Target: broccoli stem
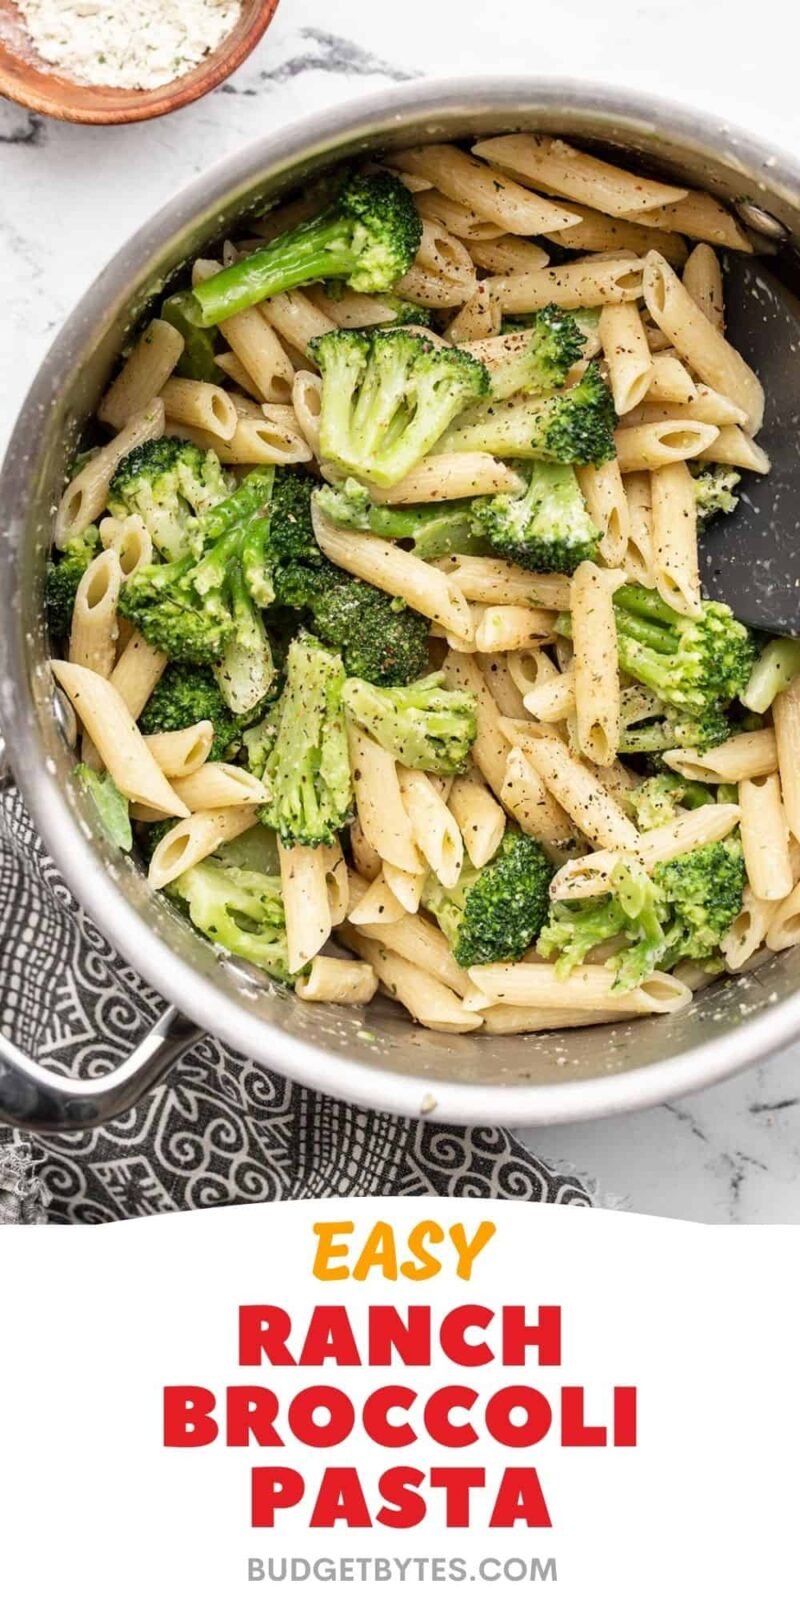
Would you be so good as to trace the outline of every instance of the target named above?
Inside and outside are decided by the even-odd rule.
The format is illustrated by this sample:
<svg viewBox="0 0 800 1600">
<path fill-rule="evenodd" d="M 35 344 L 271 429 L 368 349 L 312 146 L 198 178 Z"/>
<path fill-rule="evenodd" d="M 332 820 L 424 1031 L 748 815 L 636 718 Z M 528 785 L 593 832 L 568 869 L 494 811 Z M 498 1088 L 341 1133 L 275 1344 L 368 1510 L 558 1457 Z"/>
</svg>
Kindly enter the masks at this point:
<svg viewBox="0 0 800 1600">
<path fill-rule="evenodd" d="M 772 640 L 761 653 L 753 668 L 747 685 L 741 696 L 742 703 L 751 711 L 762 714 L 768 710 L 776 696 L 786 689 L 800 670 L 800 639 L 781 638 Z"/>
<path fill-rule="evenodd" d="M 353 225 L 351 219 L 330 213 L 273 241 L 261 249 L 194 287 L 187 299 L 186 314 L 193 325 L 206 328 L 215 325 L 265 299 L 311 281 L 346 276 L 353 265 L 352 240 Z"/>
<path fill-rule="evenodd" d="M 168 297 L 162 305 L 160 315 L 180 333 L 184 340 L 184 349 L 176 369 L 176 375 L 202 381 L 218 383 L 220 376 L 215 357 L 216 334 L 212 331 L 199 328 L 192 323 L 187 314 L 187 302 L 191 296 L 186 290 Z"/>
</svg>

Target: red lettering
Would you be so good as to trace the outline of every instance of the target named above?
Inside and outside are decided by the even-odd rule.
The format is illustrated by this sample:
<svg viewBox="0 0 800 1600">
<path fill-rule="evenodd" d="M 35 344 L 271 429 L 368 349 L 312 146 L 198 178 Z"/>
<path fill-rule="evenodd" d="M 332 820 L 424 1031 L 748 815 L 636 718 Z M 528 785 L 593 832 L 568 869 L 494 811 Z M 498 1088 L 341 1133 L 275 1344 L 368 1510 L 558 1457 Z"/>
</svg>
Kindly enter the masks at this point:
<svg viewBox="0 0 800 1600">
<path fill-rule="evenodd" d="M 431 1314 L 429 1306 L 409 1307 L 404 1318 L 398 1307 L 388 1306 L 371 1306 L 369 1318 L 369 1366 L 392 1366 L 394 1353 L 403 1365 L 430 1366 L 430 1330 Z"/>
<path fill-rule="evenodd" d="M 290 1508 L 297 1505 L 303 1497 L 305 1484 L 302 1475 L 293 1468 L 254 1467 L 251 1474 L 251 1526 L 274 1528 L 276 1511 Z"/>
<path fill-rule="evenodd" d="M 459 1306 L 445 1315 L 441 1324 L 440 1339 L 442 1350 L 446 1357 L 459 1365 L 471 1367 L 486 1364 L 493 1359 L 492 1351 L 485 1341 L 473 1344 L 466 1340 L 466 1331 L 471 1327 L 487 1328 L 493 1319 L 495 1313 L 487 1307 L 475 1305 Z"/>
<path fill-rule="evenodd" d="M 425 1428 L 434 1442 L 445 1447 L 461 1448 L 477 1442 L 478 1434 L 470 1422 L 454 1423 L 450 1414 L 454 1408 L 461 1407 L 469 1411 L 479 1396 L 474 1389 L 458 1385 L 444 1386 L 432 1394 L 426 1404 L 424 1412 Z"/>
<path fill-rule="evenodd" d="M 405 1466 L 398 1466 L 387 1470 L 379 1479 L 379 1490 L 386 1503 L 378 1513 L 376 1520 L 385 1526 L 400 1529 L 417 1526 L 425 1517 L 426 1509 L 423 1498 L 413 1491 L 424 1482 L 424 1473 L 418 1469 Z"/>
<path fill-rule="evenodd" d="M 583 1387 L 567 1387 L 562 1390 L 561 1423 L 561 1444 L 566 1447 L 604 1447 L 607 1443 L 607 1431 L 605 1427 L 587 1425 L 584 1419 L 585 1391 Z"/>
<path fill-rule="evenodd" d="M 272 1425 L 277 1417 L 279 1406 L 278 1396 L 272 1391 L 261 1387 L 235 1386 L 227 1389 L 227 1414 L 226 1445 L 234 1447 L 248 1447 L 251 1437 L 260 1446 L 282 1446 L 284 1441 Z"/>
<path fill-rule="evenodd" d="M 524 1306 L 508 1306 L 503 1308 L 503 1364 L 509 1366 L 524 1366 L 526 1362 L 526 1351 L 529 1346 L 536 1346 L 538 1350 L 538 1365 L 543 1366 L 556 1366 L 561 1364 L 561 1308 L 556 1306 L 539 1307 L 539 1323 L 529 1324 L 525 1321 L 526 1312 Z"/>
<path fill-rule="evenodd" d="M 280 1307 L 267 1305 L 254 1305 L 239 1307 L 239 1366 L 259 1366 L 265 1358 L 272 1366 L 293 1366 L 295 1362 L 286 1345 L 291 1329 L 291 1320 L 287 1312 Z"/>
<path fill-rule="evenodd" d="M 539 1443 L 546 1437 L 552 1422 L 552 1410 L 546 1398 L 539 1390 L 526 1386 L 508 1386 L 491 1396 L 486 1407 L 485 1418 L 488 1431 L 495 1440 L 502 1445 L 519 1448 L 530 1447 Z M 513 1423 L 510 1413 L 517 1408 L 523 1409 L 526 1413 L 524 1421 Z"/>
<path fill-rule="evenodd" d="M 205 1446 L 214 1442 L 219 1434 L 218 1426 L 212 1415 L 216 1402 L 214 1393 L 207 1388 L 195 1386 L 166 1386 L 164 1390 L 163 1425 L 163 1444 L 169 1448 L 181 1448 Z"/>
<path fill-rule="evenodd" d="M 371 1520 L 360 1482 L 357 1470 L 351 1467 L 330 1467 L 325 1470 L 310 1521 L 310 1527 L 332 1527 L 338 1522 L 343 1522 L 349 1527 L 362 1528 L 371 1526 Z"/>
<path fill-rule="evenodd" d="M 635 1387 L 614 1388 L 614 1444 L 618 1447 L 635 1447 L 637 1443 L 637 1391 Z"/>
<path fill-rule="evenodd" d="M 417 1398 L 416 1390 L 398 1385 L 381 1387 L 369 1395 L 364 1403 L 362 1414 L 363 1425 L 366 1433 L 375 1443 L 387 1447 L 402 1447 L 416 1442 L 418 1436 L 410 1422 L 392 1423 L 388 1414 L 392 1409 L 398 1407 L 408 1410 Z"/>
<path fill-rule="evenodd" d="M 541 1487 L 538 1474 L 535 1468 L 508 1467 L 504 1472 L 490 1520 L 489 1527 L 508 1528 L 520 1520 L 528 1527 L 546 1528 L 551 1526 L 551 1520 Z"/>
<path fill-rule="evenodd" d="M 485 1473 L 483 1469 L 463 1467 L 431 1468 L 430 1478 L 431 1488 L 444 1488 L 446 1500 L 446 1526 L 451 1527 L 469 1527 L 470 1505 L 470 1492 L 472 1488 L 485 1486 Z"/>
<path fill-rule="evenodd" d="M 355 1414 L 352 1402 L 342 1391 L 335 1387 L 320 1385 L 301 1390 L 291 1401 L 288 1408 L 288 1422 L 294 1436 L 302 1444 L 322 1448 L 328 1448 L 342 1443 L 351 1434 L 355 1420 Z M 326 1422 L 315 1421 L 314 1412 L 318 1409 L 325 1409 L 328 1414 Z"/>
<path fill-rule="evenodd" d="M 343 1306 L 315 1306 L 299 1359 L 300 1366 L 319 1366 L 329 1359 L 339 1366 L 360 1366 L 361 1360 L 346 1310 Z"/>
</svg>

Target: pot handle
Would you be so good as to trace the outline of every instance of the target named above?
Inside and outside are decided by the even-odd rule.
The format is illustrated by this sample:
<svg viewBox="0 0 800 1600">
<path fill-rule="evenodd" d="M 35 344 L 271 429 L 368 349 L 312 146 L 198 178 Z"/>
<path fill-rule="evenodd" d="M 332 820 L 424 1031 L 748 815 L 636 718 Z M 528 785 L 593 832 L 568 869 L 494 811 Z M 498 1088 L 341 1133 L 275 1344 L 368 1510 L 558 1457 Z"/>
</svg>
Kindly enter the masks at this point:
<svg viewBox="0 0 800 1600">
<path fill-rule="evenodd" d="M 0 1122 L 33 1132 L 71 1132 L 97 1127 L 129 1110 L 166 1075 L 167 1071 L 184 1050 L 203 1036 L 203 1031 L 170 1005 L 136 1046 L 128 1058 L 97 1079 L 73 1079 L 38 1065 L 6 1038 L 0 1035 Z"/>
</svg>

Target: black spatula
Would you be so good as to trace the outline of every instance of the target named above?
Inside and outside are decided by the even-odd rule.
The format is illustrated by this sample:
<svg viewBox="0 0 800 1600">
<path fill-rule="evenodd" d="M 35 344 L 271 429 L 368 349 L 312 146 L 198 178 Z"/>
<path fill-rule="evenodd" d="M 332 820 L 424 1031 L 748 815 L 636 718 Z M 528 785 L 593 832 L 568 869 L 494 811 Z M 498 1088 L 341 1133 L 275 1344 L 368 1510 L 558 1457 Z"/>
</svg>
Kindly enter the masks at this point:
<svg viewBox="0 0 800 1600">
<path fill-rule="evenodd" d="M 725 268 L 726 331 L 731 341 L 758 373 L 766 394 L 765 422 L 758 439 L 772 459 L 772 471 L 766 476 L 744 473 L 738 507 L 732 515 L 713 520 L 700 542 L 700 570 L 706 594 L 727 604 L 742 621 L 771 633 L 800 636 L 800 299 L 755 257 L 729 254 Z"/>
</svg>

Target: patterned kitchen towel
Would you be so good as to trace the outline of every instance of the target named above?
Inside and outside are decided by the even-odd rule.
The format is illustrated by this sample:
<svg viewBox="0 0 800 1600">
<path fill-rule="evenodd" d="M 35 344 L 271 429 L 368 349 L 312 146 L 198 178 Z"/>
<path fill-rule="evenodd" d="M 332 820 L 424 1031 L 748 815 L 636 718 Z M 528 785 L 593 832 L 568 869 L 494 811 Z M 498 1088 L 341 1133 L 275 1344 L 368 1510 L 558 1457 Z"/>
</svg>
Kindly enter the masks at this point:
<svg viewBox="0 0 800 1600">
<path fill-rule="evenodd" d="M 99 1130 L 41 1137 L 0 1130 L 0 1222 L 98 1223 L 151 1213 L 259 1201 L 348 1196 L 433 1194 L 591 1205 L 587 1189 L 573 1177 L 554 1172 L 503 1129 L 450 1127 L 366 1111 L 298 1086 L 208 1037 L 186 1050 L 165 1081 L 130 1111 Z M 91 1076 L 104 1063 L 122 1060 L 165 1004 L 119 956 L 79 906 L 46 853 L 13 787 L 0 792 L 0 1031 L 42 1064 L 75 1076 Z"/>
</svg>

